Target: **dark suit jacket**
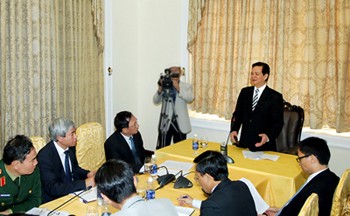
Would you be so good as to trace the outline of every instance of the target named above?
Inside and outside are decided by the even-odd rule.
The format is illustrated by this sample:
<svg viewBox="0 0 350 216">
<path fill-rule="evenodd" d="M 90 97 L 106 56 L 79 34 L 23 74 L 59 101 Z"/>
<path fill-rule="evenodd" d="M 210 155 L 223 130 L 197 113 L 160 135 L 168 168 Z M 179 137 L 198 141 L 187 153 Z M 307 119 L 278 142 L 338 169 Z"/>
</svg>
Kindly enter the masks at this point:
<svg viewBox="0 0 350 216">
<path fill-rule="evenodd" d="M 255 207 L 254 201 L 249 189 L 245 183 L 241 181 L 231 181 L 227 179 L 221 182 L 214 190 L 207 200 L 203 201 L 201 205 L 200 212 L 200 216 L 241 216 L 256 216 L 257 214 Z"/>
<path fill-rule="evenodd" d="M 135 162 L 132 152 L 128 144 L 124 138 L 120 133 L 120 132 L 115 131 L 106 141 L 104 145 L 106 160 L 113 159 L 119 159 L 124 161 L 128 163 L 132 166 L 134 173 L 138 173 L 143 164 L 144 163 L 145 155 L 145 151 L 141 134 L 139 132 L 133 136 L 134 141 L 137 152 L 138 155 L 142 164 L 142 165 L 136 165 Z"/>
<path fill-rule="evenodd" d="M 329 216 L 330 214 L 332 203 L 333 195 L 339 181 L 339 177 L 332 172 L 328 169 L 327 169 L 316 176 L 308 183 L 304 187 L 281 211 L 280 215 L 286 216 L 291 215 L 289 216 L 294 216 L 298 215 L 303 205 L 308 197 L 313 193 L 317 193 L 319 197 L 319 216 Z"/>
<path fill-rule="evenodd" d="M 41 180 L 42 184 L 42 195 L 43 203 L 47 202 L 62 196 L 66 195 L 75 191 L 82 190 L 86 188 L 85 184 L 85 180 L 89 171 L 82 169 L 78 164 L 75 153 L 75 148 L 69 148 L 69 154 L 71 162 L 72 168 L 72 172 L 74 181 L 69 183 L 66 182 L 64 168 L 62 164 L 58 153 L 54 145 L 53 141 L 51 141 L 39 151 L 37 158 L 40 171 Z"/>
<path fill-rule="evenodd" d="M 231 122 L 231 131 L 239 131 L 242 124 L 241 134 L 239 142 L 239 147 L 247 147 L 253 151 L 262 151 L 269 150 L 276 151 L 276 146 L 275 139 L 279 134 L 283 126 L 283 99 L 281 94 L 267 86 L 262 93 L 256 106 L 254 111 L 252 111 L 252 101 L 254 86 L 250 86 L 242 89 L 238 98 L 235 111 L 233 114 Z M 260 147 L 255 147 L 256 143 L 261 141 L 261 137 L 257 135 L 264 132 L 269 138 L 269 142 Z"/>
</svg>

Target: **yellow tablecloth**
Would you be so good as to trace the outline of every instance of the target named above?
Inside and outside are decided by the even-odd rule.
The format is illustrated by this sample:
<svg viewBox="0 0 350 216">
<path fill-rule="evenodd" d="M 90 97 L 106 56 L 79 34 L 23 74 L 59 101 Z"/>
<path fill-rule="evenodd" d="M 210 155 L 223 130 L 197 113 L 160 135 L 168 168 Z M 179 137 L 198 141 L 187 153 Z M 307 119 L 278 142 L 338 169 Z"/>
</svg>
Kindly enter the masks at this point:
<svg viewBox="0 0 350 216">
<path fill-rule="evenodd" d="M 277 161 L 247 159 L 243 157 L 242 149 L 229 145 L 227 154 L 235 160 L 235 164 L 229 164 L 229 176 L 231 180 L 236 180 L 243 177 L 248 179 L 254 184 L 258 191 L 267 203 L 271 206 L 281 207 L 296 191 L 304 183 L 306 178 L 296 160 L 296 156 L 272 152 L 264 152 L 280 156 Z M 172 160 L 186 162 L 192 162 L 195 157 L 206 150 L 219 150 L 220 147 L 219 143 L 209 142 L 207 149 L 200 148 L 195 155 L 192 149 L 191 140 L 186 140 L 156 151 L 156 155 L 158 160 L 158 165 L 167 160 Z M 174 184 L 171 183 L 156 191 L 156 198 L 168 198 L 176 205 L 178 205 L 177 197 L 183 194 L 188 194 L 197 199 L 204 200 L 206 198 L 199 185 L 194 179 L 194 172 L 185 176 L 193 182 L 194 187 L 186 189 L 173 189 Z M 85 216 L 88 205 L 93 206 L 97 206 L 96 201 L 87 204 L 81 203 L 77 197 L 70 202 L 59 209 L 61 211 L 66 211 L 71 214 Z M 72 195 L 68 195 L 63 197 L 42 205 L 41 208 L 53 209 L 72 197 Z M 136 175 L 141 185 L 145 183 L 149 174 Z M 110 206 L 109 209 L 112 214 L 118 210 Z M 195 210 L 194 215 L 199 215 L 199 210 Z"/>
<path fill-rule="evenodd" d="M 255 160 L 244 158 L 242 151 L 247 150 L 230 145 L 228 147 L 228 155 L 235 160 L 235 164 L 229 164 L 229 176 L 231 180 L 236 180 L 243 177 L 249 179 L 256 186 L 258 191 L 267 203 L 271 206 L 275 206 L 279 207 L 283 206 L 288 199 L 298 190 L 305 181 L 307 177 L 303 172 L 299 165 L 295 160 L 296 156 L 292 155 L 275 152 L 264 152 L 268 154 L 278 155 L 279 157 L 278 161 L 263 160 Z M 209 150 L 220 150 L 220 143 L 209 142 L 207 149 L 199 148 L 197 154 L 194 153 L 190 139 L 177 143 L 156 151 L 157 158 L 160 160 L 164 160 L 168 159 L 190 162 L 198 155 L 204 151 Z"/>
</svg>

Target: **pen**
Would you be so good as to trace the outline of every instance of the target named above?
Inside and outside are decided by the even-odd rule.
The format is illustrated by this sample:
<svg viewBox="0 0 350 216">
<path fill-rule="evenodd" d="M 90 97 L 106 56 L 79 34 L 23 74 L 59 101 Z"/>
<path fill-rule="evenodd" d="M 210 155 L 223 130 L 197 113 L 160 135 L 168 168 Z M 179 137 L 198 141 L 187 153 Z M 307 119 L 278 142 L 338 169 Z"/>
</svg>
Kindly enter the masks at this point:
<svg viewBox="0 0 350 216">
<path fill-rule="evenodd" d="M 86 204 L 87 203 L 89 202 L 82 197 L 78 195 L 77 195 L 82 201 L 82 202 Z"/>
</svg>

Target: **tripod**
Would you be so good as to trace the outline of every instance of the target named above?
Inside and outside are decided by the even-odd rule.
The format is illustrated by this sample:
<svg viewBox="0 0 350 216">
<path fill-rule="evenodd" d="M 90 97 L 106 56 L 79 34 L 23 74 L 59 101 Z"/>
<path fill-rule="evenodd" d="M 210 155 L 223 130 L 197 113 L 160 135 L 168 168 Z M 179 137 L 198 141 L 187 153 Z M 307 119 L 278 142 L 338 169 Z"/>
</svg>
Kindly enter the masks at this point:
<svg viewBox="0 0 350 216">
<path fill-rule="evenodd" d="M 177 118 L 177 115 L 175 115 L 175 107 L 173 98 L 174 94 L 171 90 L 172 89 L 166 88 L 168 89 L 163 89 L 162 96 L 163 98 L 161 111 L 160 115 L 158 133 L 159 131 L 157 145 L 157 150 L 166 146 L 166 137 L 167 133 L 171 125 L 174 128 L 177 133 L 179 133 L 179 130 L 173 122 L 172 120 Z"/>
</svg>

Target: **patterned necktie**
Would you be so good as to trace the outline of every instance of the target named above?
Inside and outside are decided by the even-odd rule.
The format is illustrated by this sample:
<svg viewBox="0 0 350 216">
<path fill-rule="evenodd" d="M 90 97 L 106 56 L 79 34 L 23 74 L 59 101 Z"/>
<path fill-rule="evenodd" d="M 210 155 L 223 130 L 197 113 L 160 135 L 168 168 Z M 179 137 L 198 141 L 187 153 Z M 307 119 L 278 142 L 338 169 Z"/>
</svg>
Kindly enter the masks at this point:
<svg viewBox="0 0 350 216">
<path fill-rule="evenodd" d="M 70 167 L 69 164 L 69 151 L 67 150 L 63 153 L 65 153 L 65 170 L 66 178 L 68 182 L 72 182 L 71 173 Z"/>
<path fill-rule="evenodd" d="M 252 105 L 252 110 L 253 112 L 256 106 L 258 101 L 258 97 L 259 89 L 255 89 L 253 100 Z"/>
<path fill-rule="evenodd" d="M 140 165 L 142 165 L 136 150 L 135 144 L 133 138 L 133 137 L 128 138 L 130 139 L 131 148 L 132 152 L 135 162 L 135 164 Z"/>
</svg>

